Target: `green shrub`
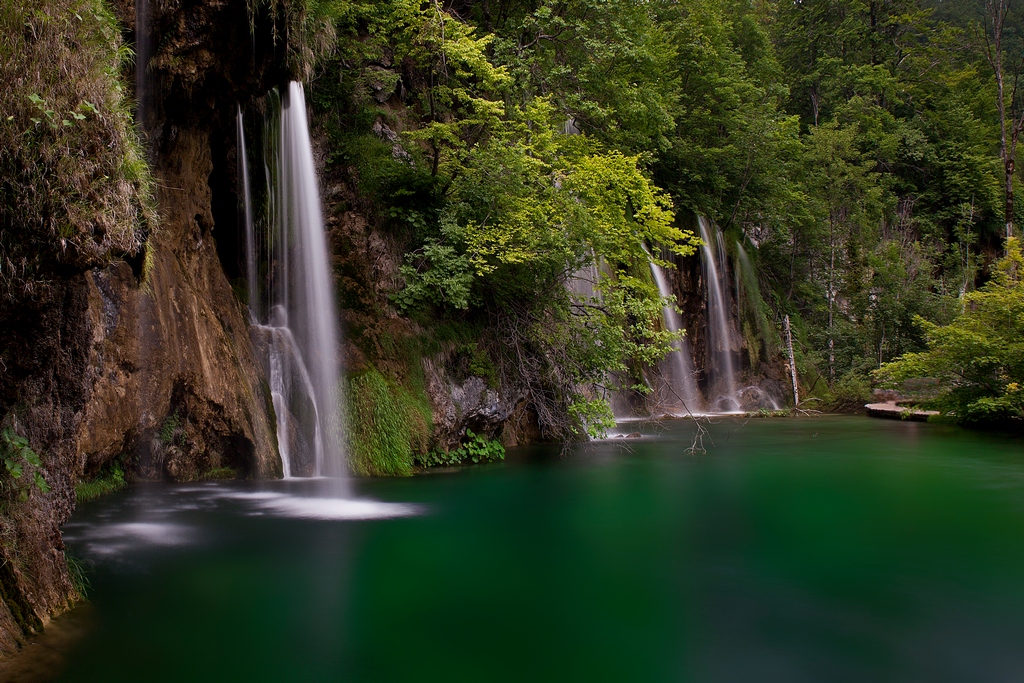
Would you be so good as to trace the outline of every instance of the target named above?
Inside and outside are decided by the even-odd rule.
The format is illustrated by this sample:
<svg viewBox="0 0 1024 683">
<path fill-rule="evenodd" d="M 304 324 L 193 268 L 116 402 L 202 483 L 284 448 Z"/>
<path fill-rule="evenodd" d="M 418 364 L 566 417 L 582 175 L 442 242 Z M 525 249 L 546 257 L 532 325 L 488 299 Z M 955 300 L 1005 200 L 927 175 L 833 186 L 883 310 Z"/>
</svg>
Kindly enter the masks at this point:
<svg viewBox="0 0 1024 683">
<path fill-rule="evenodd" d="M 119 491 L 126 485 L 126 481 L 121 463 L 115 461 L 111 464 L 95 478 L 76 482 L 75 488 L 76 502 L 83 503 Z"/>
<path fill-rule="evenodd" d="M 475 464 L 503 460 L 505 455 L 505 448 L 499 441 L 489 439 L 480 434 L 475 434 L 472 430 L 466 429 L 466 435 L 467 441 L 458 448 L 450 451 L 433 450 L 421 456 L 415 458 L 417 464 L 423 467 L 446 466 L 453 466 L 471 463 Z"/>
<path fill-rule="evenodd" d="M 27 500 L 29 492 L 29 486 L 33 485 L 40 491 L 45 493 L 51 490 L 41 472 L 42 464 L 38 455 L 29 447 L 27 439 L 16 434 L 12 427 L 7 427 L 0 434 L 0 463 L 4 467 L 0 471 L 0 490 L 5 491 L 9 490 L 15 492 L 21 500 Z M 27 476 L 30 483 L 26 484 L 22 478 Z"/>
<path fill-rule="evenodd" d="M 871 391 L 868 381 L 862 376 L 855 372 L 849 372 L 836 382 L 832 386 L 825 396 L 822 405 L 825 410 L 836 412 L 846 412 L 858 410 L 871 401 L 872 397 Z"/>
<path fill-rule="evenodd" d="M 918 324 L 924 328 L 928 346 L 927 351 L 906 354 L 876 371 L 875 377 L 885 385 L 895 387 L 906 380 L 928 378 L 935 381 L 929 388 L 937 394 L 933 399 L 922 401 L 923 405 L 936 408 L 947 419 L 966 424 L 1024 424 L 1024 254 L 1017 239 L 1011 238 L 1006 241 L 1006 256 L 994 265 L 991 281 L 980 289 L 963 296 L 963 312 L 948 325 L 940 326 L 918 318 Z"/>
</svg>

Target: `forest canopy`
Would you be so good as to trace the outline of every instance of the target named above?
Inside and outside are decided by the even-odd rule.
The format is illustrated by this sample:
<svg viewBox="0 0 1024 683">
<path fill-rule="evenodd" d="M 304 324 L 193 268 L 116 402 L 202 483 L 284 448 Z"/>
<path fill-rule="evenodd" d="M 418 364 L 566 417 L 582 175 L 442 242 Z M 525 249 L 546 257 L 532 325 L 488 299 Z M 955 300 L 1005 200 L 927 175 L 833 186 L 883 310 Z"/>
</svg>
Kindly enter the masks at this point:
<svg viewBox="0 0 1024 683">
<path fill-rule="evenodd" d="M 309 0 L 306 15 L 329 25 L 333 40 L 311 69 L 314 107 L 330 139 L 329 173 L 358 167 L 358 189 L 373 202 L 379 218 L 405 244 L 404 286 L 394 294 L 394 305 L 415 319 L 473 325 L 487 315 L 498 371 L 525 376 L 551 411 L 549 426 L 567 417 L 580 429 L 607 423 L 607 411 L 578 387 L 624 376 L 667 353 L 674 338 L 661 325 L 662 302 L 646 267 L 649 258 L 666 267 L 695 251 L 694 217 L 713 219 L 753 262 L 753 275 L 743 287 L 751 330 L 775 336 L 785 314 L 793 321 L 798 371 L 812 396 L 828 402 L 863 399 L 872 371 L 902 355 L 923 351 L 936 326 L 951 322 L 974 290 L 990 279 L 1008 228 L 1019 222 L 1013 159 L 1023 111 L 1015 86 L 1021 55 L 1020 18 L 1000 0 L 986 4 L 946 0 L 700 0 L 637 2 L 626 0 L 490 0 L 453 2 Z M 564 284 L 588 267 L 597 271 L 602 307 L 579 307 Z"/>
</svg>

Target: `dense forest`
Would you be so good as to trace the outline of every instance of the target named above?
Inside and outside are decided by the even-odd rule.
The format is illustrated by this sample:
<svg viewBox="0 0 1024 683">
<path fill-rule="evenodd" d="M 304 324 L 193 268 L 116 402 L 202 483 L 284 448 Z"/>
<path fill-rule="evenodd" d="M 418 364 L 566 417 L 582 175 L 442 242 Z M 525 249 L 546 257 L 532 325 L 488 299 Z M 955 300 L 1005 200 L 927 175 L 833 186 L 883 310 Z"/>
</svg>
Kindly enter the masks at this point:
<svg viewBox="0 0 1024 683">
<path fill-rule="evenodd" d="M 870 395 L 873 371 L 903 354 L 925 349 L 929 324 L 945 325 L 964 309 L 965 296 L 986 282 L 1022 209 L 1013 199 L 1014 162 L 1021 123 L 1019 22 L 1006 4 L 857 0 L 778 2 L 412 2 L 313 2 L 296 21 L 309 35 L 309 51 L 294 58 L 307 67 L 316 114 L 327 135 L 327 173 L 346 177 L 371 204 L 377 220 L 405 245 L 404 286 L 393 295 L 394 306 L 436 332 L 474 341 L 488 353 L 468 352 L 480 372 L 525 375 L 552 414 L 547 425 L 607 426 L 607 407 L 579 387 L 600 383 L 614 370 L 626 385 L 639 376 L 631 370 L 664 354 L 672 338 L 659 325 L 661 304 L 646 267 L 653 253 L 662 265 L 694 251 L 696 215 L 714 220 L 754 267 L 736 289 L 749 347 L 777 353 L 783 316 L 790 316 L 796 338 L 796 360 L 808 407 L 840 408 L 861 405 Z M 576 307 L 563 283 L 591 262 L 601 265 L 602 308 Z M 981 371 L 1001 388 L 1009 382 L 1004 359 Z"/>
</svg>

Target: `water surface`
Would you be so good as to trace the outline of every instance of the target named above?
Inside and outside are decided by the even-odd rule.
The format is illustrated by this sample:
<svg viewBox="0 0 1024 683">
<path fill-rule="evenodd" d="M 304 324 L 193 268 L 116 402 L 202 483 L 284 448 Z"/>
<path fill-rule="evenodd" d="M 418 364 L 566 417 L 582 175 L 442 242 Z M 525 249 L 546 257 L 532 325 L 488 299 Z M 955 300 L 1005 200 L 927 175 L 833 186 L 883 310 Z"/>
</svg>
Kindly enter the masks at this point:
<svg viewBox="0 0 1024 683">
<path fill-rule="evenodd" d="M 705 454 L 688 454 L 693 426 L 683 421 L 640 428 L 650 438 L 590 444 L 560 456 L 557 446 L 511 451 L 508 462 L 407 479 L 357 481 L 356 496 L 394 505 L 317 502 L 324 481 L 141 486 L 79 508 L 65 532 L 70 550 L 91 565 L 92 592 L 80 638 L 66 647 L 60 681 L 510 681 L 900 681 L 1024 681 L 1024 451 L 1021 441 L 931 425 L 851 418 L 727 420 L 713 426 Z"/>
</svg>

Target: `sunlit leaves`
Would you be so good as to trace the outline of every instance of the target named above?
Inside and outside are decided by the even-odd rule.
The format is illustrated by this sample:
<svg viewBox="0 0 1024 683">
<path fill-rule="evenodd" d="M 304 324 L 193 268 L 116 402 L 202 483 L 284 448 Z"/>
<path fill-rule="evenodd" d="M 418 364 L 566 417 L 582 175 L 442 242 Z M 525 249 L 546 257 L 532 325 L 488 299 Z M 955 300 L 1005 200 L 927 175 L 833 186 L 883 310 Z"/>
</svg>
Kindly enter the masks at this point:
<svg viewBox="0 0 1024 683">
<path fill-rule="evenodd" d="M 1024 419 L 1024 333 L 1024 256 L 1016 238 L 1007 241 L 1007 255 L 996 264 L 992 281 L 979 290 L 965 295 L 963 313 L 949 325 L 940 326 L 919 320 L 926 333 L 928 348 L 925 352 L 907 354 L 877 370 L 878 379 L 892 383 L 914 378 L 932 378 L 939 381 L 944 392 L 935 404 L 945 413 L 962 422 L 993 422 Z"/>
</svg>

